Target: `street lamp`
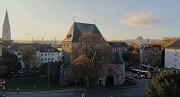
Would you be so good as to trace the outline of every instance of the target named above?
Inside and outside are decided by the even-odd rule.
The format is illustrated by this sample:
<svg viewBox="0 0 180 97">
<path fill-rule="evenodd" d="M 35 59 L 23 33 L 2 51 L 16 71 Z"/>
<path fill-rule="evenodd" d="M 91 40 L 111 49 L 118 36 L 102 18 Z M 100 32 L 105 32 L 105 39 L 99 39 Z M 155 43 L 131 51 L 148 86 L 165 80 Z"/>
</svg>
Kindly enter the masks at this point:
<svg viewBox="0 0 180 97">
<path fill-rule="evenodd" d="M 48 59 L 47 57 L 48 63 L 48 91 L 50 90 L 49 83 L 50 77 L 49 73 L 50 75 L 49 68 L 49 53 L 50 49 L 48 49 Z"/>
</svg>

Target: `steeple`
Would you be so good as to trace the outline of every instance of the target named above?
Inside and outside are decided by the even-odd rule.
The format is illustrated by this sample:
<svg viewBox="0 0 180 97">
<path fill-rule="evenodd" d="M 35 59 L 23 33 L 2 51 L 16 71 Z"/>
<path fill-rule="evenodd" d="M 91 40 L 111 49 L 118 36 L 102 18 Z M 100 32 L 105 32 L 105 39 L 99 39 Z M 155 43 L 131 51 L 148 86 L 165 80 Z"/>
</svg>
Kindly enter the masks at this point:
<svg viewBox="0 0 180 97">
<path fill-rule="evenodd" d="M 6 11 L 4 21 L 2 35 L 2 40 L 8 41 L 11 40 L 11 32 L 10 28 L 11 30 L 8 16 L 7 8 Z"/>
<path fill-rule="evenodd" d="M 4 22 L 4 25 L 10 25 L 8 15 L 7 8 L 6 11 Z"/>
</svg>

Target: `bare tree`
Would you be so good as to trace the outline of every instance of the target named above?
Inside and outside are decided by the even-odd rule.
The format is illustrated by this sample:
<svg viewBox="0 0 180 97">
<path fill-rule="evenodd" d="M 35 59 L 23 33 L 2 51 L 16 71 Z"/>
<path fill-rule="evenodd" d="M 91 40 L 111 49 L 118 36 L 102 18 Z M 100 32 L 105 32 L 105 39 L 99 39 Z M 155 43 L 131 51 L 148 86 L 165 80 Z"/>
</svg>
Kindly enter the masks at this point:
<svg viewBox="0 0 180 97">
<path fill-rule="evenodd" d="M 87 87 L 89 87 L 90 83 L 92 83 L 92 85 L 95 85 L 97 80 L 103 69 L 107 65 L 112 62 L 112 55 L 110 51 L 110 47 L 107 44 L 107 43 L 102 36 L 95 34 L 90 33 L 86 33 L 81 35 L 77 43 L 76 42 L 73 46 L 72 55 L 74 60 L 75 59 L 69 67 L 70 71 L 70 75 L 77 78 L 79 77 L 83 77 L 87 82 Z M 90 78 L 91 80 L 92 82 L 90 82 Z"/>
<path fill-rule="evenodd" d="M 22 46 L 18 48 L 20 49 L 19 50 L 22 52 L 23 60 L 25 63 L 27 68 L 31 67 L 35 67 L 36 65 L 36 49 L 34 47 L 30 46 Z"/>
</svg>

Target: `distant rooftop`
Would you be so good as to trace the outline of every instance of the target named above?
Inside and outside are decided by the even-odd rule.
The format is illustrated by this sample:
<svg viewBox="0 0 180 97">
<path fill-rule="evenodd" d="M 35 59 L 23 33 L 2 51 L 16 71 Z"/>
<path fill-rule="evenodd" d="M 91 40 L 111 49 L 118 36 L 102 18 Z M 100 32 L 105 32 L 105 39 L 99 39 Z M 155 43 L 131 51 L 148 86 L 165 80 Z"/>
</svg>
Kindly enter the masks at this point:
<svg viewBox="0 0 180 97">
<path fill-rule="evenodd" d="M 180 49 L 180 39 L 177 39 L 175 42 L 166 47 L 168 49 Z"/>
<path fill-rule="evenodd" d="M 24 46 L 30 46 L 34 47 L 37 51 L 44 52 L 48 52 L 48 50 L 51 50 L 49 52 L 59 52 L 57 49 L 48 44 L 44 44 L 32 43 L 14 43 L 12 47 L 13 51 L 19 51 L 19 47 Z"/>
</svg>

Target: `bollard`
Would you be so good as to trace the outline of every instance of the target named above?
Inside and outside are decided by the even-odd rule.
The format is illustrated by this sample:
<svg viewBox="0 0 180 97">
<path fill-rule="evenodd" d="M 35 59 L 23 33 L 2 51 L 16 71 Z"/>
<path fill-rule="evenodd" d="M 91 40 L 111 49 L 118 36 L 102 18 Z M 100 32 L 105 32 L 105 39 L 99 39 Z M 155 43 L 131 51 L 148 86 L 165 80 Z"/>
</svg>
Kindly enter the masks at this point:
<svg viewBox="0 0 180 97">
<path fill-rule="evenodd" d="M 17 88 L 17 93 L 20 93 L 19 88 Z"/>
<path fill-rule="evenodd" d="M 85 94 L 83 92 L 82 97 L 85 97 Z"/>
</svg>

